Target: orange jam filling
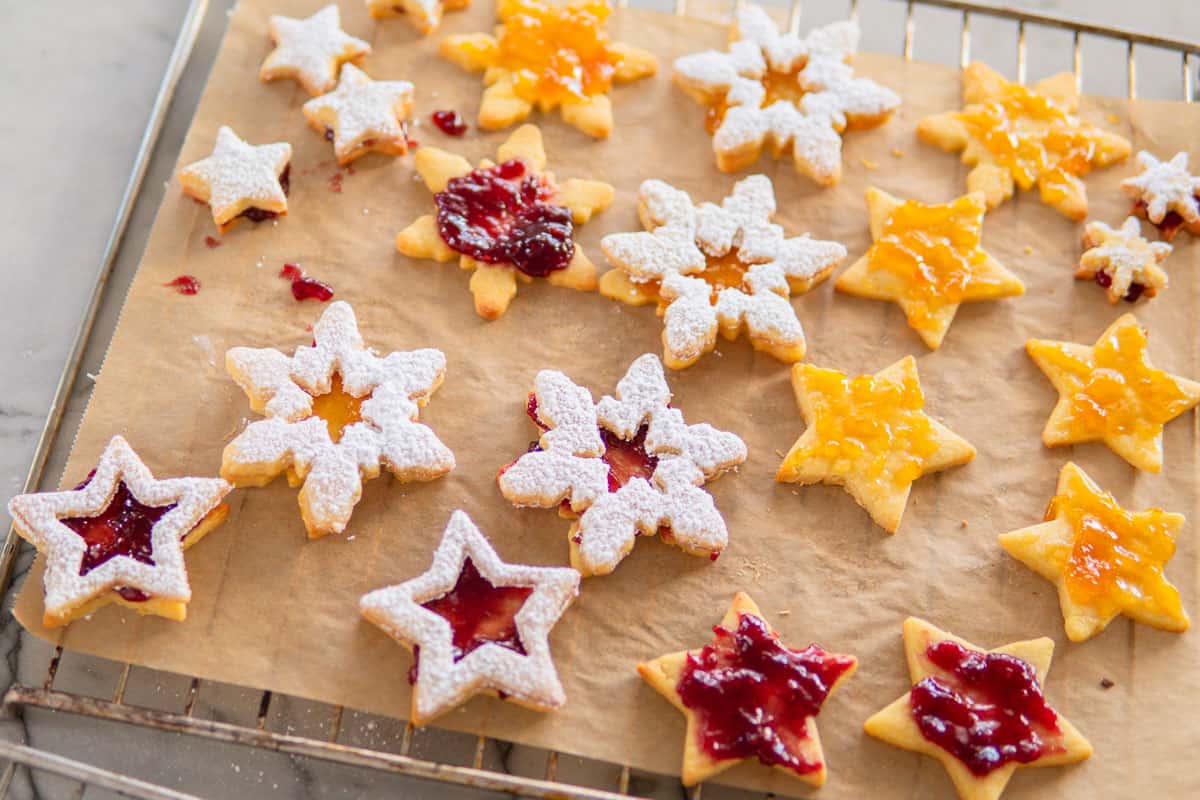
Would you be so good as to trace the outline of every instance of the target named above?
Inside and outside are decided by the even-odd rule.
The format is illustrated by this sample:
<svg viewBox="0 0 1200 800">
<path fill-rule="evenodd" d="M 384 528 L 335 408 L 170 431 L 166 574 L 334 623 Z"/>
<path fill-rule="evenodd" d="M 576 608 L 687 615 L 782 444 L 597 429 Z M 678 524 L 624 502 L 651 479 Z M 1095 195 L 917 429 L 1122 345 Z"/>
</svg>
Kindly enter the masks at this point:
<svg viewBox="0 0 1200 800">
<path fill-rule="evenodd" d="M 324 394 L 313 396 L 311 417 L 319 417 L 326 422 L 330 438 L 335 443 L 339 442 L 346 427 L 362 420 L 361 405 L 366 398 L 355 397 L 345 392 L 343 388 L 340 374 L 335 373 L 332 378 L 330 390 Z"/>
<path fill-rule="evenodd" d="M 610 13 L 610 6 L 601 0 L 591 0 L 566 6 L 557 6 L 541 0 L 502 0 L 498 12 L 503 24 L 493 65 L 511 73 L 515 94 L 528 101 L 538 101 L 552 105 L 583 101 L 594 95 L 608 93 L 621 57 L 609 50 L 607 37 L 602 28 Z"/>
<path fill-rule="evenodd" d="M 766 71 L 761 80 L 765 93 L 760 108 L 766 108 L 778 101 L 788 102 L 798 107 L 800 100 L 807 93 L 800 85 L 799 72 L 804 68 L 801 66 L 790 72 L 780 72 L 773 70 Z M 724 97 L 707 109 L 705 123 L 706 131 L 711 135 L 719 128 L 729 107 Z"/>
<path fill-rule="evenodd" d="M 723 256 L 706 256 L 706 266 L 704 271 L 693 276 L 703 280 L 711 286 L 710 301 L 715 304 L 721 290 L 728 288 L 744 289 L 744 278 L 751 265 L 742 262 L 739 257 L 737 248 L 733 248 Z"/>
</svg>

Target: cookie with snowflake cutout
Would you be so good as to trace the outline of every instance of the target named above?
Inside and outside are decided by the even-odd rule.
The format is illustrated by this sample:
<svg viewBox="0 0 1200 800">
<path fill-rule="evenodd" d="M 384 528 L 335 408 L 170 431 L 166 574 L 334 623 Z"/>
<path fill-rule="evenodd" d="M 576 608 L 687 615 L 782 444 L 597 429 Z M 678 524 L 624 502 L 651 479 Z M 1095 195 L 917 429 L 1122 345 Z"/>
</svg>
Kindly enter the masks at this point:
<svg viewBox="0 0 1200 800">
<path fill-rule="evenodd" d="M 706 424 L 686 425 L 681 411 L 670 406 L 672 396 L 658 358 L 647 353 L 635 360 L 617 386 L 616 396 L 606 396 L 595 404 L 588 390 L 577 385 L 561 372 L 545 369 L 536 375 L 526 412 L 543 433 L 530 451 L 502 469 L 497 479 L 502 494 L 516 506 L 558 507 L 564 516 L 578 518 L 569 531 L 571 564 L 587 576 L 611 573 L 634 546 L 636 536 L 656 534 L 690 554 L 716 559 L 728 543 L 728 528 L 703 484 L 746 460 L 746 446 L 739 437 Z"/>
<path fill-rule="evenodd" d="M 374 19 L 385 19 L 403 16 L 423 35 L 428 35 L 437 29 L 445 11 L 465 9 L 469 6 L 471 0 L 365 0 L 368 11 Z"/>
<path fill-rule="evenodd" d="M 122 436 L 115 436 L 105 448 L 95 469 L 75 489 L 19 495 L 7 504 L 16 532 L 36 548 L 45 562 L 43 626 L 62 626 L 110 603 L 174 620 L 184 620 L 191 592 L 182 551 L 196 544 L 226 518 L 229 508 L 221 501 L 232 487 L 222 479 L 191 477 L 157 480 Z"/>
<path fill-rule="evenodd" d="M 221 476 L 239 486 L 264 486 L 285 471 L 290 485 L 301 487 L 298 500 L 305 526 L 311 538 L 343 532 L 361 495 L 363 479 L 376 478 L 384 467 L 400 482 L 433 480 L 454 468 L 454 456 L 430 428 L 417 422 L 419 411 L 443 380 L 446 357 L 437 349 L 391 352 L 381 358 L 365 347 L 352 308 L 343 301 L 332 302 L 313 327 L 313 345 L 301 345 L 291 357 L 272 348 L 235 347 L 226 353 L 226 369 L 247 394 L 252 409 L 267 418 L 251 422 L 224 450 Z"/>
<path fill-rule="evenodd" d="M 498 164 L 485 159 L 474 170 L 465 158 L 433 147 L 420 147 L 415 158 L 416 169 L 426 186 L 435 194 L 436 214 L 420 217 L 396 236 L 396 249 L 405 256 L 446 262 L 458 258 L 461 268 L 474 271 L 469 284 L 477 314 L 491 321 L 502 315 L 516 294 L 518 283 L 541 277 L 558 286 L 589 292 L 596 287 L 596 269 L 575 240 L 575 228 L 612 204 L 614 188 L 597 180 L 570 179 L 560 182 L 545 168 L 547 159 L 540 130 L 529 124 L 516 130 L 497 150 Z"/>
<path fill-rule="evenodd" d="M 1116 230 L 1103 222 L 1093 221 L 1086 226 L 1083 238 L 1084 251 L 1075 275 L 1077 279 L 1092 280 L 1105 289 L 1110 303 L 1115 303 L 1122 299 L 1132 303 L 1142 297 L 1151 298 L 1168 285 L 1168 276 L 1160 265 L 1172 251 L 1172 246 L 1164 242 L 1148 242 L 1141 234 L 1141 226 L 1138 218 L 1130 216 Z"/>
<path fill-rule="evenodd" d="M 211 156 L 181 168 L 179 176 L 183 192 L 198 201 L 209 205 L 213 220 L 220 233 L 225 233 L 245 218 L 256 223 L 288 214 L 287 198 L 292 150 L 291 145 L 285 142 L 262 145 L 252 145 L 242 139 L 229 126 L 220 126 Z"/>
<path fill-rule="evenodd" d="M 1194 176 L 1189 172 L 1187 152 L 1179 152 L 1167 161 L 1160 161 L 1147 151 L 1140 151 L 1137 156 L 1139 174 L 1122 182 L 1122 187 L 1134 200 L 1133 213 L 1146 219 L 1158 229 L 1167 241 L 1172 241 L 1181 228 L 1196 236 L 1200 236 L 1200 176 Z"/>
<path fill-rule="evenodd" d="M 897 94 L 872 80 L 856 77 L 849 62 L 856 50 L 861 31 L 854 21 L 841 22 L 812 30 L 806 37 L 780 32 L 763 7 L 748 4 L 736 12 L 731 44 L 726 52 L 708 51 L 680 57 L 674 64 L 674 81 L 689 95 L 707 108 L 706 126 L 713 137 L 713 148 L 719 170 L 732 173 L 756 162 L 765 145 L 775 158 L 790 154 L 798 171 L 825 186 L 837 183 L 842 171 L 842 134 L 849 128 L 861 129 L 883 124 L 901 103 Z"/>
<path fill-rule="evenodd" d="M 308 18 L 299 19 L 273 14 L 269 19 L 269 35 L 276 46 L 261 65 L 260 79 L 265 82 L 283 79 L 294 79 L 312 96 L 324 94 L 336 86 L 339 67 L 346 62 L 356 62 L 372 51 L 368 42 L 348 35 L 340 28 L 340 11 L 334 3 L 324 7 Z"/>
<path fill-rule="evenodd" d="M 414 579 L 368 593 L 360 599 L 361 615 L 413 651 L 411 721 L 421 726 L 479 693 L 492 694 L 538 711 L 549 711 L 562 706 L 566 700 L 550 651 L 548 637 L 554 625 L 578 594 L 580 574 L 572 568 L 528 566 L 504 562 L 464 511 L 454 511 L 428 570 Z"/>
<path fill-rule="evenodd" d="M 405 155 L 409 148 L 406 119 L 413 106 L 413 84 L 407 81 L 376 81 L 352 64 L 344 64 L 341 69 L 340 80 L 335 90 L 307 101 L 301 109 L 310 127 L 332 142 L 339 165 L 347 165 L 368 152 L 375 151 L 391 155 Z"/>
</svg>

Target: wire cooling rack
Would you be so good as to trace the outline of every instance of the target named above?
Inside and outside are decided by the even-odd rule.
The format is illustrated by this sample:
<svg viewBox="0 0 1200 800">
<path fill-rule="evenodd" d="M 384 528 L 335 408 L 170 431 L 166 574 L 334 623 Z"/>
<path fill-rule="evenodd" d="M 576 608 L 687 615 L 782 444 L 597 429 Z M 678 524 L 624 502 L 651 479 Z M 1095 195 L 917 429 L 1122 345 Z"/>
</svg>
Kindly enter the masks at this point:
<svg viewBox="0 0 1200 800">
<path fill-rule="evenodd" d="M 357 768 L 385 772 L 488 792 L 543 799 L 610 800 L 642 796 L 645 791 L 679 798 L 683 791 L 674 779 L 654 779 L 622 766 L 590 762 L 591 770 L 580 770 L 581 759 L 563 757 L 563 770 L 558 752 L 533 750 L 520 773 L 512 769 L 509 745 L 482 737 L 453 746 L 436 741 L 440 732 L 395 723 L 383 736 L 363 736 L 378 724 L 342 707 L 310 705 L 300 734 L 281 712 L 305 701 L 251 690 L 235 690 L 232 714 L 227 691 L 223 710 L 213 711 L 203 699 L 206 691 L 229 690 L 194 677 L 170 675 L 89 657 L 82 671 L 103 684 L 103 677 L 114 677 L 108 687 L 64 688 L 58 674 L 64 650 L 53 648 L 40 685 L 16 682 L 3 693 L 4 714 L 11 720 L 32 708 L 102 720 L 118 734 L 125 725 L 158 732 L 155 749 L 167 747 L 166 734 L 181 734 Z M 964 66 L 972 59 L 973 31 L 988 25 L 986 36 L 977 36 L 979 48 L 1014 67 L 1017 81 L 1026 81 L 1031 57 L 1067 60 L 1079 86 L 1084 87 L 1084 45 L 1108 48 L 1103 58 L 1111 79 L 1114 46 L 1122 53 L 1125 95 L 1139 97 L 1139 63 L 1152 62 L 1158 89 L 1177 80 L 1175 97 L 1190 103 L 1195 100 L 1194 75 L 1200 60 L 1200 44 L 968 0 L 849 0 L 848 15 L 856 19 L 866 4 L 892 35 L 899 21 L 899 52 L 907 60 L 913 59 L 919 31 L 935 27 L 929 13 L 941 15 L 934 39 L 942 55 Z M 39 490 L 104 303 L 121 301 L 111 289 L 114 267 L 168 112 L 209 8 L 209 0 L 190 0 L 152 110 L 84 313 L 45 421 L 23 491 Z M 0 761 L 8 761 L 0 777 L 0 800 L 10 797 L 21 769 L 66 779 L 75 793 L 89 787 L 147 800 L 187 800 L 191 795 L 0 738 Z M 0 553 L 0 594 L 9 606 L 14 565 L 22 552 L 20 539 L 11 529 Z M 737 4 L 716 5 L 709 0 L 674 0 L 674 14 L 728 17 Z M 170 697 L 177 702 L 173 711 L 145 699 L 161 692 L 164 684 L 183 684 Z M 450 763 L 420 754 L 431 749 L 460 751 L 465 763 Z M 787 25 L 794 30 L 800 26 L 799 1 L 787 8 Z M 947 50 L 947 32 L 957 29 L 957 55 Z M 690 791 L 691 800 L 701 800 L 703 784 Z M 996 24 L 1008 28 L 1000 38 L 995 35 Z M 442 796 L 436 786 L 430 796 Z"/>
</svg>

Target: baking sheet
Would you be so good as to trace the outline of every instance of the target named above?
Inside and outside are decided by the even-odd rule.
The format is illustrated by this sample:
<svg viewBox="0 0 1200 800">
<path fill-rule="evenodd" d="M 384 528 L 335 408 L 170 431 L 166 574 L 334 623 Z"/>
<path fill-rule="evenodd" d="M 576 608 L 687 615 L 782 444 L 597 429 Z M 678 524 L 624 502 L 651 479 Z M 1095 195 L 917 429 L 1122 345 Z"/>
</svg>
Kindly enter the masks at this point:
<svg viewBox="0 0 1200 800">
<path fill-rule="evenodd" d="M 1001 552 L 995 534 L 1040 520 L 1062 462 L 1072 458 L 1128 505 L 1161 505 L 1196 517 L 1196 417 L 1168 426 L 1164 474 L 1139 474 L 1100 444 L 1046 451 L 1038 438 L 1056 395 L 1022 350 L 1031 335 L 1090 342 L 1120 313 L 1093 284 L 1072 281 L 1080 229 L 1027 195 L 988 215 L 984 245 L 1027 283 L 1025 297 L 962 308 L 940 352 L 927 352 L 896 306 L 834 294 L 830 281 L 795 302 L 809 339 L 809 362 L 851 371 L 875 371 L 909 353 L 917 356 L 930 412 L 979 448 L 974 463 L 916 482 L 900 532 L 888 538 L 840 488 L 777 485 L 773 471 L 802 428 L 785 366 L 739 341 L 668 377 L 685 417 L 739 433 L 751 454 L 742 469 L 709 485 L 732 533 L 729 549 L 715 564 L 644 539 L 611 577 L 586 579 L 581 597 L 553 632 L 552 645 L 569 700 L 564 710 L 543 715 L 481 697 L 440 719 L 438 725 L 666 773 L 678 773 L 684 719 L 635 675 L 635 662 L 705 642 L 737 589 L 749 591 L 787 642 L 799 647 L 811 640 L 860 657 L 861 669 L 825 707 L 820 722 L 831 774 L 823 798 L 953 795 L 937 763 L 887 746 L 861 733 L 862 720 L 907 690 L 899 623 L 914 613 L 985 646 L 1047 634 L 1059 642 L 1047 689 L 1050 700 L 1093 741 L 1097 755 L 1081 767 L 1019 771 L 1006 797 L 1128 795 L 1185 796 L 1200 782 L 1190 762 L 1200 740 L 1197 724 L 1177 711 L 1196 699 L 1200 676 L 1197 639 L 1115 621 L 1106 633 L 1080 646 L 1066 643 L 1053 587 Z M 32 570 L 14 609 L 24 627 L 73 651 L 403 717 L 408 709 L 408 653 L 358 617 L 355 601 L 364 591 L 423 572 L 452 510 L 466 509 L 508 561 L 565 564 L 567 524 L 552 511 L 511 509 L 496 490 L 495 474 L 537 435 L 524 414 L 525 395 L 538 368 L 560 368 L 598 395 L 609 392 L 635 356 L 659 350 L 660 321 L 652 311 L 540 283 L 524 287 L 503 319 L 489 324 L 474 315 L 465 271 L 396 254 L 393 235 L 433 205 L 407 158 L 364 157 L 333 192 L 336 168 L 328 142 L 305 127 L 299 108 L 308 97 L 294 82 L 258 83 L 269 13 L 310 14 L 324 0 L 242 0 L 179 159 L 185 164 L 207 155 L 221 123 L 255 143 L 288 140 L 295 148 L 289 216 L 276 225 L 242 226 L 209 249 L 204 237 L 215 234 L 207 209 L 169 189 L 61 483 L 78 483 L 113 433 L 123 433 L 158 475 L 216 475 L 222 448 L 253 414 L 221 365 L 228 346 L 298 346 L 324 306 L 295 302 L 277 272 L 284 262 L 299 263 L 355 306 L 366 341 L 381 351 L 436 346 L 448 355 L 447 380 L 421 415 L 458 457 L 458 469 L 435 483 L 399 485 L 388 476 L 369 482 L 346 535 L 308 542 L 287 483 L 233 493 L 230 521 L 187 555 L 194 598 L 182 625 L 109 608 L 60 632 L 41 629 L 41 568 Z M 539 118 L 556 174 L 604 179 L 618 187 L 615 205 L 580 230 L 580 243 L 600 265 L 603 233 L 638 229 L 635 207 L 638 182 L 656 176 L 707 200 L 720 200 L 739 177 L 716 172 L 700 108 L 671 86 L 666 74 L 674 57 L 726 41 L 724 26 L 624 9 L 613 16 L 613 35 L 657 52 L 662 75 L 614 90 L 617 131 L 598 143 L 553 118 Z M 843 183 L 825 191 L 768 159 L 757 165 L 774 180 L 784 229 L 845 242 L 852 261 L 869 245 L 863 194 L 868 185 L 931 202 L 960 194 L 965 173 L 955 157 L 915 141 L 914 123 L 925 114 L 959 106 L 957 70 L 863 53 L 856 68 L 902 93 L 905 106 L 884 128 L 848 135 Z M 450 107 L 475 117 L 480 81 L 435 56 L 441 36 L 492 28 L 492 4 L 448 14 L 440 33 L 422 41 L 403 20 L 373 24 L 359 2 L 344 1 L 342 27 L 374 44 L 365 68 L 373 77 L 415 79 L 418 115 Z M 1172 287 L 1135 310 L 1152 331 L 1151 353 L 1161 367 L 1198 376 L 1197 245 L 1183 234 L 1167 265 Z M 1165 157 L 1186 146 L 1200 109 L 1179 104 L 1088 100 L 1085 115 Z M 1133 168 L 1126 164 L 1088 178 L 1093 218 L 1119 223 L 1128 207 L 1117 185 Z M 425 122 L 414 138 L 477 158 L 492 155 L 508 132 L 449 139 Z M 1194 610 L 1199 562 L 1191 524 L 1167 573 Z M 804 785 L 750 763 L 719 776 L 719 782 L 802 795 Z M 184 272 L 201 279 L 200 294 L 184 298 L 161 285 Z"/>
</svg>

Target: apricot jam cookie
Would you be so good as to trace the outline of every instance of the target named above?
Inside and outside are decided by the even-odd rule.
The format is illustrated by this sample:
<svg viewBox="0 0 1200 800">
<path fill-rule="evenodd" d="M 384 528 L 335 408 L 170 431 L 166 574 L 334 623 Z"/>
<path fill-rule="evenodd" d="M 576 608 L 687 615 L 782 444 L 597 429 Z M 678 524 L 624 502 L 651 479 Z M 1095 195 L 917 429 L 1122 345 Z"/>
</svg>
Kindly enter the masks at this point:
<svg viewBox="0 0 1200 800">
<path fill-rule="evenodd" d="M 907 356 L 876 374 L 851 377 L 837 370 L 799 364 L 792 367 L 792 382 L 799 407 L 807 427 L 778 468 L 776 481 L 804 484 L 822 483 L 843 486 L 876 523 L 892 534 L 898 529 L 913 482 L 924 475 L 969 462 L 977 454 L 973 446 L 924 412 L 925 395 L 920 385 L 915 358 Z"/>
<path fill-rule="evenodd" d="M 435 196 L 436 214 L 421 217 L 396 236 L 396 249 L 406 256 L 446 262 L 458 257 L 461 268 L 474 271 L 469 284 L 477 313 L 485 319 L 495 320 L 506 311 L 517 290 L 517 282 L 544 276 L 551 284 L 588 292 L 596 288 L 596 269 L 575 240 L 575 228 L 609 206 L 614 198 L 614 187 L 600 181 L 571 179 L 559 183 L 552 173 L 544 171 L 547 161 L 541 133 L 534 125 L 520 127 L 498 148 L 498 165 L 484 159 L 475 170 L 465 158 L 433 147 L 420 147 L 415 158 L 416 171 Z"/>
<path fill-rule="evenodd" d="M 939 349 L 961 304 L 1023 295 L 1024 284 L 980 246 L 986 206 L 982 194 L 972 193 L 947 203 L 927 204 L 913 200 L 903 201 L 872 187 L 866 194 L 872 244 L 866 253 L 846 270 L 834 284 L 838 291 L 864 298 L 895 302 L 902 308 L 909 324 L 931 349 Z"/>
<path fill-rule="evenodd" d="M 309 126 L 332 142 L 339 165 L 347 165 L 371 150 L 393 155 L 405 155 L 409 148 L 406 119 L 413 106 L 413 84 L 407 81 L 376 81 L 352 64 L 344 64 L 341 69 L 340 80 L 335 90 L 306 102 L 301 109 Z"/>
<path fill-rule="evenodd" d="M 1098 220 L 1087 224 L 1083 236 L 1084 251 L 1075 275 L 1077 279 L 1093 280 L 1105 289 L 1110 303 L 1115 303 L 1122 299 L 1133 303 L 1141 297 L 1151 298 L 1168 285 L 1168 276 L 1160 265 L 1172 251 L 1172 246 L 1164 242 L 1149 243 L 1141 234 L 1141 225 L 1136 217 L 1130 216 L 1117 230 Z"/>
<path fill-rule="evenodd" d="M 962 800 L 997 800 L 1018 767 L 1060 766 L 1085 760 L 1093 754 L 1091 745 L 1068 720 L 1052 708 L 1044 697 L 1043 686 L 1055 645 L 1049 638 L 1015 642 L 987 651 L 919 619 L 909 617 L 904 624 L 904 645 L 913 689 L 866 721 L 865 732 L 894 746 L 938 759 L 946 770 Z"/>
<path fill-rule="evenodd" d="M 1059 392 L 1059 399 L 1044 428 L 1042 438 L 1047 448 L 1101 440 L 1134 467 L 1153 473 L 1162 472 L 1162 432 L 1165 424 L 1200 404 L 1200 383 L 1170 374 L 1150 364 L 1147 353 L 1148 333 L 1131 314 L 1124 314 L 1104 331 L 1094 346 L 1059 341 L 1030 339 L 1026 345 L 1027 352 Z"/>
<path fill-rule="evenodd" d="M 545 0 L 500 0 L 496 9 L 500 23 L 494 36 L 486 33 L 447 36 L 441 43 L 440 55 L 470 72 L 483 72 L 484 89 L 477 125 L 484 130 L 498 130 L 527 119 L 535 107 L 544 114 L 559 107 L 564 122 L 598 139 L 611 135 L 614 124 L 610 93 L 613 83 L 631 82 L 657 73 L 657 59 L 646 50 L 611 40 L 603 28 L 612 8 L 603 0 L 585 0 L 561 6 Z"/>
<path fill-rule="evenodd" d="M 366 0 L 367 9 L 373 18 L 382 19 L 403 16 L 423 35 L 428 35 L 437 29 L 445 11 L 465 9 L 469 6 L 471 0 Z"/>
<path fill-rule="evenodd" d="M 1175 553 L 1177 537 L 1184 524 L 1185 516 L 1155 508 L 1139 511 L 1125 510 L 1110 493 L 1102 490 L 1079 466 L 1069 462 L 1060 471 L 1057 491 L 1041 524 L 1001 534 L 998 541 L 1010 555 L 1056 585 L 1069 640 L 1081 642 L 1103 631 L 1119 614 L 1163 630 L 1182 632 L 1191 624 L 1182 605 L 1179 590 L 1164 577 L 1165 566 Z"/>
<path fill-rule="evenodd" d="M 244 218 L 256 223 L 286 215 L 288 211 L 287 197 L 292 149 L 289 143 L 277 143 L 255 146 L 244 141 L 229 126 L 220 126 L 211 156 L 181 168 L 179 176 L 183 192 L 198 201 L 209 205 L 213 219 L 220 233 L 225 233 Z"/>
<path fill-rule="evenodd" d="M 1167 161 L 1161 162 L 1148 152 L 1142 150 L 1137 156 L 1140 173 L 1122 182 L 1122 187 L 1134 200 L 1133 213 L 1146 219 L 1158 229 L 1167 241 L 1172 241 L 1181 228 L 1196 236 L 1200 236 L 1200 176 L 1191 176 L 1188 166 L 1188 153 L 1180 152 Z"/>
<path fill-rule="evenodd" d="M 222 479 L 192 477 L 157 480 L 123 437 L 114 436 L 103 452 L 96 467 L 81 484 L 70 490 L 17 495 L 7 505 L 17 533 L 36 548 L 45 562 L 43 626 L 56 627 L 88 615 L 110 603 L 178 621 L 184 620 L 191 595 L 183 553 L 226 519 L 229 508 L 221 500 L 233 488 Z"/>
<path fill-rule="evenodd" d="M 333 89 L 337 81 L 338 70 L 343 63 L 357 61 L 372 51 L 370 45 L 363 40 L 347 35 L 340 27 L 340 13 L 336 3 L 324 7 L 308 18 L 298 19 L 273 14 L 269 20 L 269 34 L 276 46 L 263 62 L 260 71 L 260 79 L 265 82 L 281 79 L 295 79 L 312 96 L 321 95 Z"/>
<path fill-rule="evenodd" d="M 737 11 L 728 52 L 706 51 L 681 57 L 674 62 L 674 80 L 687 94 L 707 108 L 706 126 L 713 137 L 713 147 L 718 168 L 726 173 L 743 169 L 757 161 L 765 144 L 775 159 L 791 153 L 797 171 L 826 187 L 840 181 L 842 167 L 842 134 L 848 129 L 872 128 L 885 122 L 901 102 L 894 92 L 869 79 L 856 77 L 849 62 L 856 50 L 861 31 L 854 21 L 841 22 L 813 30 L 804 39 L 792 32 L 780 33 L 766 11 L 755 5 L 745 5 Z"/>
<path fill-rule="evenodd" d="M 816 720 L 827 698 L 857 670 L 856 657 L 831 653 L 814 643 L 801 650 L 787 648 L 763 617 L 753 599 L 739 591 L 720 624 L 713 627 L 714 639 L 701 649 L 671 653 L 638 665 L 638 672 L 646 682 L 684 714 L 687 720 L 681 776 L 684 786 L 694 786 L 750 757 L 819 788 L 825 782 L 827 771 Z"/>
<path fill-rule="evenodd" d="M 1130 141 L 1078 119 L 1079 93 L 1073 73 L 1063 73 L 1045 79 L 1031 88 L 1007 81 L 1000 73 L 977 61 L 963 69 L 963 111 L 939 113 L 918 122 L 918 137 L 947 151 L 962 151 L 962 161 L 973 168 L 967 177 L 967 191 L 983 193 L 989 209 L 995 208 L 1013 196 L 1016 185 L 1025 191 L 1037 186 L 1042 201 L 1072 220 L 1084 220 L 1088 211 L 1086 189 L 1081 178 L 1096 167 L 1106 167 L 1126 159 L 1131 151 Z"/>
<path fill-rule="evenodd" d="M 553 626 L 578 595 L 580 576 L 576 569 L 507 564 L 500 557 L 464 511 L 454 511 L 428 570 L 416 578 L 368 593 L 359 600 L 362 615 L 413 652 L 413 665 L 409 673 L 412 690 L 411 721 L 421 726 L 483 691 L 541 712 L 561 707 L 567 701 L 551 656 L 548 637 Z"/>
<path fill-rule="evenodd" d="M 691 554 L 716 560 L 728 542 L 728 528 L 703 484 L 746 460 L 746 446 L 739 437 L 704 424 L 686 425 L 681 411 L 670 406 L 672 395 L 657 357 L 648 353 L 635 360 L 617 386 L 616 397 L 606 396 L 595 404 L 588 390 L 577 385 L 561 372 L 546 370 L 537 373 L 526 411 L 542 433 L 530 450 L 500 471 L 498 482 L 502 495 L 517 506 L 558 507 L 565 517 L 579 516 L 569 532 L 571 564 L 586 576 L 609 574 L 632 549 L 638 535 L 655 535 Z"/>
<path fill-rule="evenodd" d="M 226 353 L 226 369 L 247 394 L 251 409 L 267 418 L 251 422 L 224 450 L 221 476 L 238 486 L 264 486 L 286 470 L 289 485 L 301 487 L 298 499 L 303 520 L 310 539 L 344 530 L 361 495 L 363 478 L 374 479 L 385 466 L 399 482 L 433 480 L 454 468 L 454 456 L 428 427 L 417 422 L 419 411 L 443 380 L 446 360 L 441 350 L 431 349 L 389 353 L 381 358 L 365 347 L 351 306 L 342 301 L 331 302 L 313 327 L 313 344 L 299 346 L 291 357 L 271 348 L 236 347 Z"/>
<path fill-rule="evenodd" d="M 807 349 L 804 334 L 788 296 L 803 293 L 827 277 L 847 253 L 840 243 L 811 239 L 807 234 L 787 239 L 781 226 L 769 222 L 777 207 L 771 179 L 757 174 L 740 181 L 719 206 L 712 203 L 694 205 L 688 194 L 656 179 L 641 183 L 638 211 L 646 232 L 610 234 L 601 240 L 601 248 L 618 269 L 607 272 L 599 283 L 603 295 L 634 305 L 657 303 L 658 313 L 664 317 L 663 342 L 665 364 L 674 369 L 685 369 L 714 348 L 718 329 L 731 341 L 745 328 L 752 346 L 788 363 L 800 360 Z"/>
</svg>

